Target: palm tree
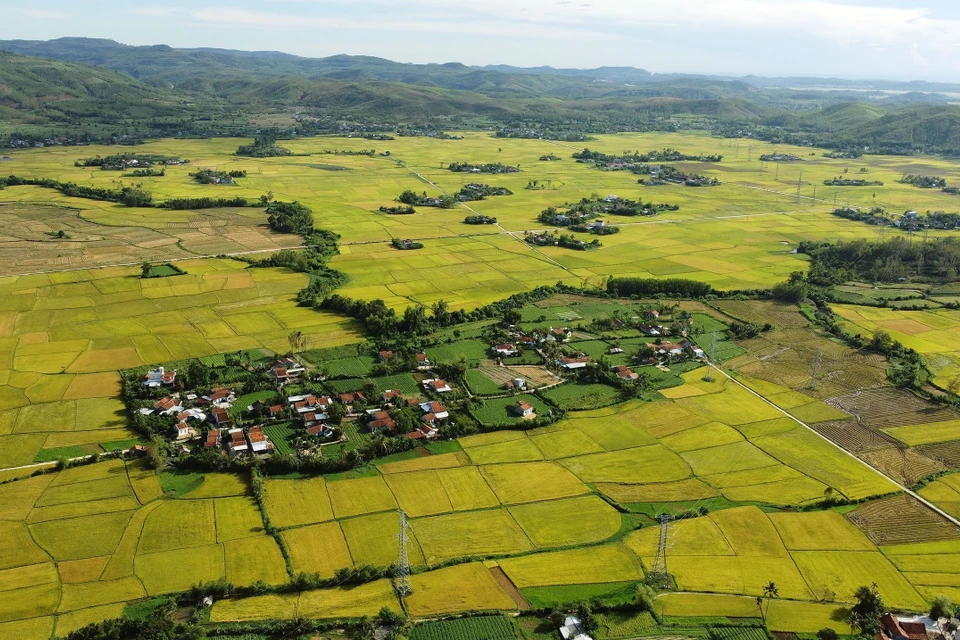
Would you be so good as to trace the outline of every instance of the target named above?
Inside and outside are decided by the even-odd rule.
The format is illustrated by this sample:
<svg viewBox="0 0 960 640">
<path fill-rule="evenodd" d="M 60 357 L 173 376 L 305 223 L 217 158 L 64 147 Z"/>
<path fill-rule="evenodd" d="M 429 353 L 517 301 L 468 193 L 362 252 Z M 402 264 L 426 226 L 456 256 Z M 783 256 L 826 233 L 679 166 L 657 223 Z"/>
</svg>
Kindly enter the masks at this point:
<svg viewBox="0 0 960 640">
<path fill-rule="evenodd" d="M 762 620 L 766 623 L 766 616 L 769 609 L 769 603 L 770 599 L 774 599 L 779 597 L 779 591 L 775 583 L 771 581 L 763 587 L 763 597 L 758 596 L 756 599 L 757 604 L 760 611 Z M 762 605 L 765 597 L 767 601 L 766 608 Z"/>
</svg>

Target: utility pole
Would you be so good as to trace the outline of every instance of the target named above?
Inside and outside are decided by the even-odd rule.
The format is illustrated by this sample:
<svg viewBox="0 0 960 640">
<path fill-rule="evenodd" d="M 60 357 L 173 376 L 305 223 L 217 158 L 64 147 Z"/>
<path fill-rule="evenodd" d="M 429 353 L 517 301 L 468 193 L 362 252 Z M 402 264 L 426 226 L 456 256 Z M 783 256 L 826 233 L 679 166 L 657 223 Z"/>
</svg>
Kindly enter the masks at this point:
<svg viewBox="0 0 960 640">
<path fill-rule="evenodd" d="M 812 366 L 811 379 L 809 388 L 816 391 L 818 387 L 818 378 L 821 365 L 822 353 L 821 348 L 817 346 Z"/>
<path fill-rule="evenodd" d="M 405 512 L 401 509 L 399 512 L 399 533 L 396 535 L 399 543 L 399 554 L 395 582 L 395 588 L 397 592 L 402 598 L 412 594 L 412 590 L 409 579 L 411 573 L 408 556 L 407 519 Z"/>
<path fill-rule="evenodd" d="M 717 334 L 715 329 L 712 333 L 709 354 L 709 363 L 713 363 L 715 361 L 716 339 Z M 713 374 L 713 370 L 711 366 L 706 374 L 703 379 L 707 382 L 714 382 L 715 378 Z"/>
</svg>

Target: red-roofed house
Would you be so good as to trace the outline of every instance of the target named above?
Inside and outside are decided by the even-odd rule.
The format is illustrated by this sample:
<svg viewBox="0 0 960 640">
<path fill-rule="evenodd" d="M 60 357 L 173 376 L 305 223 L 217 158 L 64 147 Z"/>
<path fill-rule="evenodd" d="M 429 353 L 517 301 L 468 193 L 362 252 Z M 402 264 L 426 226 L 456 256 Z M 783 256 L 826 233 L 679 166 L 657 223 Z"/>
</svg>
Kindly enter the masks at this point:
<svg viewBox="0 0 960 640">
<path fill-rule="evenodd" d="M 378 353 L 378 357 L 381 362 L 389 360 L 394 358 L 395 354 L 392 350 L 383 350 Z"/>
<path fill-rule="evenodd" d="M 387 430 L 393 431 L 396 427 L 394 420 L 390 416 L 388 412 L 384 411 L 377 411 L 371 415 L 372 421 L 368 422 L 368 427 L 371 432 L 377 432 Z"/>
<path fill-rule="evenodd" d="M 493 347 L 494 352 L 499 356 L 514 356 L 518 354 L 518 351 L 514 344 L 507 343 L 498 344 Z"/>
<path fill-rule="evenodd" d="M 229 426 L 231 422 L 229 414 L 224 408 L 215 408 L 212 413 L 213 422 L 219 427 L 223 428 Z"/>
<path fill-rule="evenodd" d="M 417 367 L 422 368 L 427 368 L 431 366 L 431 363 L 426 353 L 422 352 L 416 354 Z"/>
<path fill-rule="evenodd" d="M 390 404 L 398 400 L 402 399 L 402 393 L 397 390 L 385 390 L 381 396 L 381 400 L 383 404 Z"/>
<path fill-rule="evenodd" d="M 438 379 L 423 380 L 424 387 L 429 390 L 438 393 L 444 393 L 452 391 L 452 389 L 445 380 Z"/>
<path fill-rule="evenodd" d="M 208 431 L 206 439 L 204 446 L 207 449 L 219 448 L 221 444 L 221 431 L 218 429 L 212 429 Z"/>
<path fill-rule="evenodd" d="M 243 430 L 239 428 L 229 429 L 228 433 L 229 439 L 227 443 L 227 447 L 232 454 L 237 455 L 241 453 L 245 453 L 250 449 L 244 435 Z"/>
<path fill-rule="evenodd" d="M 558 363 L 562 368 L 569 370 L 584 369 L 591 360 L 588 356 L 575 357 L 577 358 L 567 357 L 561 357 Z"/>
<path fill-rule="evenodd" d="M 273 449 L 273 445 L 263 431 L 261 426 L 255 426 L 250 428 L 247 436 L 251 449 L 253 453 L 270 453 Z"/>
<path fill-rule="evenodd" d="M 447 408 L 442 403 L 435 401 L 423 402 L 419 405 L 421 409 L 425 414 L 424 419 L 426 419 L 426 415 L 433 415 L 435 420 L 442 420 L 448 418 L 449 414 Z"/>
<path fill-rule="evenodd" d="M 148 387 L 155 388 L 161 386 L 173 386 L 176 378 L 177 370 L 167 371 L 162 366 L 155 369 L 151 369 L 143 377 L 143 384 Z"/>
<path fill-rule="evenodd" d="M 621 380 L 630 381 L 634 381 L 639 378 L 638 374 L 631 369 L 624 365 L 619 365 L 612 368 L 616 374 Z"/>
<path fill-rule="evenodd" d="M 524 400 L 520 400 L 517 404 L 511 406 L 510 409 L 513 413 L 525 419 L 535 417 L 535 411 L 533 405 Z"/>
<path fill-rule="evenodd" d="M 277 383 L 284 384 L 298 379 L 305 369 L 299 362 L 291 358 L 283 358 L 273 362 L 269 366 L 269 373 L 274 378 Z"/>
<path fill-rule="evenodd" d="M 157 401 L 153 406 L 154 411 L 162 415 L 172 415 L 183 410 L 183 407 L 178 397 L 174 396 L 168 396 Z"/>
</svg>

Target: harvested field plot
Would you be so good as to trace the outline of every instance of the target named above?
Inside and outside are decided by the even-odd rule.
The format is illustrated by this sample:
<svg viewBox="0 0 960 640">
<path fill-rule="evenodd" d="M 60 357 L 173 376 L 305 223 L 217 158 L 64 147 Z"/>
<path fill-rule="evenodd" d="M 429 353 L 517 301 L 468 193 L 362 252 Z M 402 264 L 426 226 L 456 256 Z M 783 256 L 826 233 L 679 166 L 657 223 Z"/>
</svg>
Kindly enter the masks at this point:
<svg viewBox="0 0 960 640">
<path fill-rule="evenodd" d="M 909 496 L 896 496 L 890 498 L 874 501 L 859 507 L 847 515 L 848 519 L 868 537 L 876 546 L 895 545 L 936 540 L 953 540 L 960 539 L 960 531 L 944 519 Z"/>
</svg>

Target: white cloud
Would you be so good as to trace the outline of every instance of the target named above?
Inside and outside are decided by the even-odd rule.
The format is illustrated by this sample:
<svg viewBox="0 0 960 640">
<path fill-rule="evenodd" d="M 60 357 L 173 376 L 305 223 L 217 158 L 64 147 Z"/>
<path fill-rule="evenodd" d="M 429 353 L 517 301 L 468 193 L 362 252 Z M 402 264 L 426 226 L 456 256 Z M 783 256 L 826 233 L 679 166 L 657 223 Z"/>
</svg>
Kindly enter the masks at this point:
<svg viewBox="0 0 960 640">
<path fill-rule="evenodd" d="M 559 24 L 528 24 L 512 22 L 420 19 L 394 19 L 372 20 L 360 17 L 330 17 L 255 11 L 236 9 L 201 8 L 192 12 L 192 17 L 198 21 L 242 27 L 301 29 L 311 28 L 356 30 L 374 32 L 402 32 L 412 35 L 428 33 L 463 34 L 551 39 L 558 38 L 591 38 L 610 37 L 595 31 Z"/>
<path fill-rule="evenodd" d="M 181 13 L 179 9 L 168 7 L 137 7 L 130 10 L 126 13 L 148 17 L 170 17 Z"/>
</svg>

